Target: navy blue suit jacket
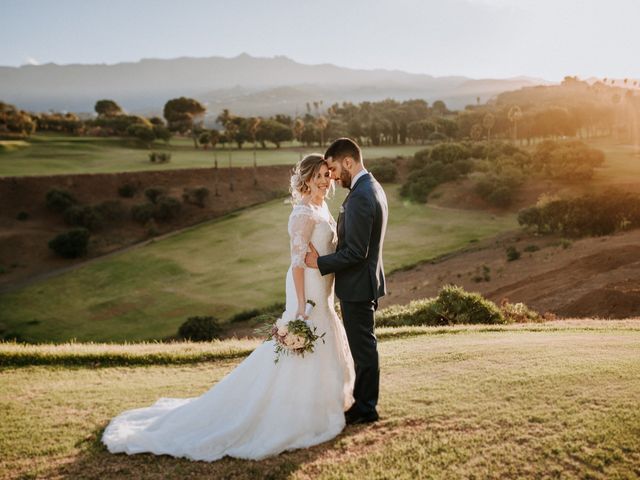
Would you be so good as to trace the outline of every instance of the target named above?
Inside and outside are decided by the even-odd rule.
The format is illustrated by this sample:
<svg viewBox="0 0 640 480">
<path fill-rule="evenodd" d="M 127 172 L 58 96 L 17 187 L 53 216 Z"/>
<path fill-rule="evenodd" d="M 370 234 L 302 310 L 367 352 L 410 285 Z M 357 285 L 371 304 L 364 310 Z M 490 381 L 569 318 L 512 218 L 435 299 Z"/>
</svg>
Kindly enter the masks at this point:
<svg viewBox="0 0 640 480">
<path fill-rule="evenodd" d="M 322 275 L 335 272 L 335 293 L 340 300 L 357 302 L 376 300 L 386 294 L 386 290 L 382 254 L 388 216 L 388 209 L 386 196 L 381 186 L 369 172 L 358 179 L 342 206 L 337 225 L 338 242 L 336 252 L 318 258 L 318 267 Z"/>
</svg>

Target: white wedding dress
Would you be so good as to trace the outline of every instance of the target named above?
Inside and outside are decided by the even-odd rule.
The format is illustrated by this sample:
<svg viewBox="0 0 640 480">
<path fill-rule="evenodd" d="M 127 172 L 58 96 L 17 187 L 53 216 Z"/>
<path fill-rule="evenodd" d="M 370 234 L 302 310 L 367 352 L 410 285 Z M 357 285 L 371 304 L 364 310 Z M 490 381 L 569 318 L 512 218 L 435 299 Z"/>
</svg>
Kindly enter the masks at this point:
<svg viewBox="0 0 640 480">
<path fill-rule="evenodd" d="M 218 383 L 199 397 L 183 399 L 162 398 L 149 407 L 126 411 L 111 420 L 101 439 L 111 453 L 123 452 L 130 454 L 148 452 L 211 462 L 226 456 L 247 459 L 261 459 L 288 450 L 308 447 L 330 440 L 342 431 L 345 425 L 344 412 L 353 404 L 354 367 L 344 328 L 334 309 L 333 275 L 322 276 L 317 269 L 305 268 L 305 298 L 317 302 L 309 318 L 317 330 L 317 335 L 325 332 L 324 343 L 317 341 L 314 352 L 301 357 L 293 355 L 283 356 L 275 364 L 274 341 L 268 341 L 262 344 Z M 288 228 L 291 240 L 292 266 L 304 266 L 304 257 L 310 240 L 321 255 L 334 252 L 336 243 L 335 222 L 325 203 L 322 207 L 300 204 L 294 207 L 289 219 Z M 298 304 L 290 267 L 286 277 L 286 309 L 283 320 L 293 319 Z"/>
</svg>

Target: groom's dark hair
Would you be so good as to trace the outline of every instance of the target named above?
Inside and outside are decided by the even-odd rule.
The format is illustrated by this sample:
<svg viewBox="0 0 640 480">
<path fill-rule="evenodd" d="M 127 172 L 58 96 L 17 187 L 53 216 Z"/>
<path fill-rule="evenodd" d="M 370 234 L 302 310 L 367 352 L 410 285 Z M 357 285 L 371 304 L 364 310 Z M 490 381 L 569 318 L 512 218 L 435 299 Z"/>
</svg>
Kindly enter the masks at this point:
<svg viewBox="0 0 640 480">
<path fill-rule="evenodd" d="M 325 153 L 323 158 L 327 159 L 331 156 L 334 161 L 340 161 L 345 157 L 350 156 L 358 163 L 362 163 L 362 155 L 361 150 L 357 143 L 351 139 L 347 138 L 340 138 L 331 143 Z"/>
</svg>

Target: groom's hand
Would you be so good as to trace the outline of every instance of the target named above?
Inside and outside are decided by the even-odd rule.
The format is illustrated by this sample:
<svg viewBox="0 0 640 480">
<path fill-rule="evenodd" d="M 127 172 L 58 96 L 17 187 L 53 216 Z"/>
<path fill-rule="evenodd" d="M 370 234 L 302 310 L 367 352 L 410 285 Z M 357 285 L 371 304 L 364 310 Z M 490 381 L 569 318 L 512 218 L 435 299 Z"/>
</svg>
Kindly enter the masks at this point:
<svg viewBox="0 0 640 480">
<path fill-rule="evenodd" d="M 319 255 L 312 243 L 309 243 L 309 245 L 310 251 L 306 253 L 305 259 L 305 263 L 309 268 L 313 268 L 318 269 L 317 260 L 319 256 Z"/>
</svg>

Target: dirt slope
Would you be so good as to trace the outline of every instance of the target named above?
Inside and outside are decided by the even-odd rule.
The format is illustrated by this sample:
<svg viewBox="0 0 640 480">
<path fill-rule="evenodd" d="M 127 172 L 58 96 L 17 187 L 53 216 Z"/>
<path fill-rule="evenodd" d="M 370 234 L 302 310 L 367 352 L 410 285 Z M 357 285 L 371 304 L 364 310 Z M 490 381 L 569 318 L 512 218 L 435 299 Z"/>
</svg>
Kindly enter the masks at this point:
<svg viewBox="0 0 640 480">
<path fill-rule="evenodd" d="M 513 302 L 523 302 L 541 312 L 552 312 L 563 317 L 581 317 L 624 318 L 640 316 L 640 230 L 605 237 L 580 239 L 570 243 L 562 242 L 557 238 L 537 237 L 526 234 L 504 236 L 475 246 L 472 250 L 455 254 L 431 264 L 423 264 L 408 271 L 393 273 L 388 279 L 389 294 L 382 300 L 381 306 L 406 303 L 410 300 L 434 296 L 442 285 L 449 283 L 458 284 L 468 290 L 477 291 L 497 302 L 506 297 Z M 522 254 L 521 258 L 512 262 L 507 261 L 506 250 L 507 246 L 515 246 Z M 525 247 L 534 245 L 541 249 L 525 253 Z"/>
</svg>

